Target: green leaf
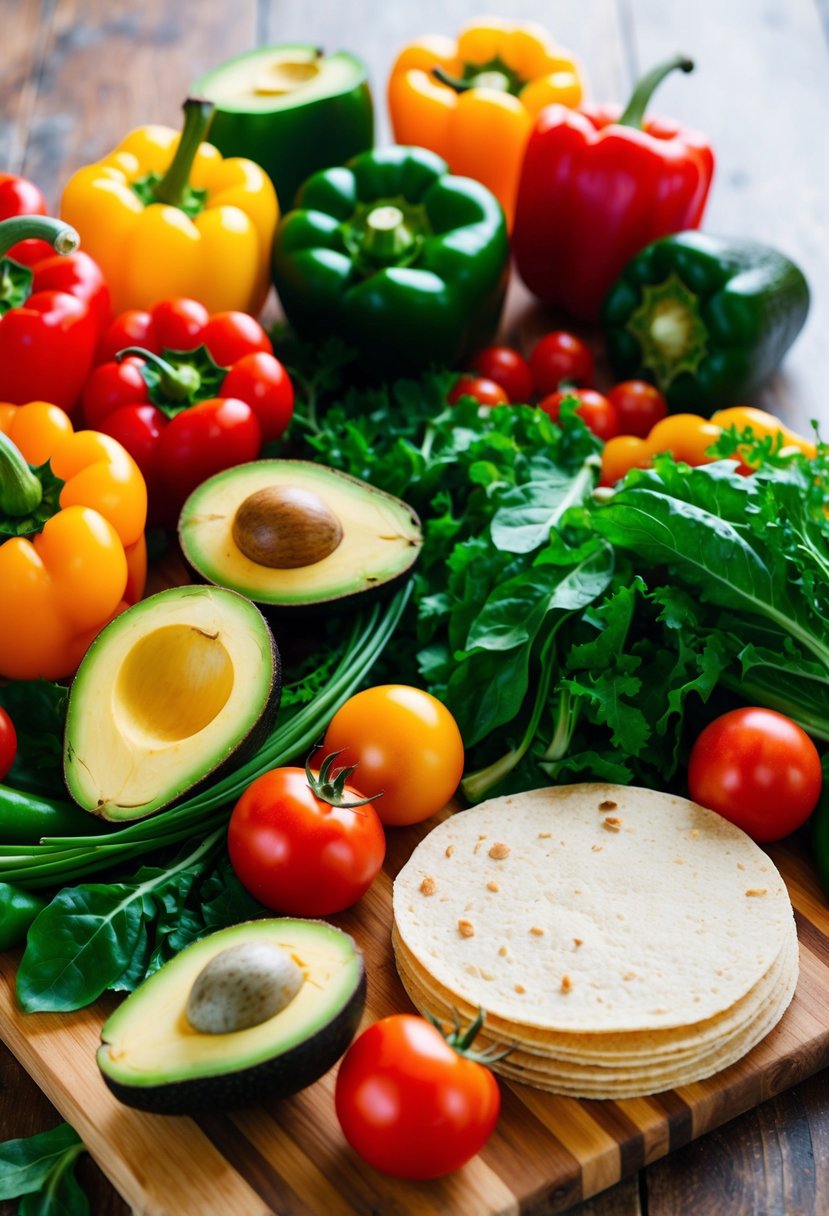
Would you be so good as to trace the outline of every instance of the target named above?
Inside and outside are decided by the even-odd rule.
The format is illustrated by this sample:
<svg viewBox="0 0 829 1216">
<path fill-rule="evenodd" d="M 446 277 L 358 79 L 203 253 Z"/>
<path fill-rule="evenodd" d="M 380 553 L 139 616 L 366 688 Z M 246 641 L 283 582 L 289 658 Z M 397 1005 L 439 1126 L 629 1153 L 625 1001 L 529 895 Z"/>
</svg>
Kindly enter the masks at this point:
<svg viewBox="0 0 829 1216">
<path fill-rule="evenodd" d="M 18 741 L 17 755 L 7 778 L 8 784 L 17 789 L 27 790 L 48 796 L 52 794 L 65 795 L 65 786 L 62 775 L 62 745 L 68 695 L 68 688 L 43 680 L 31 681 L 13 681 L 0 687 L 0 704 L 8 713 L 14 724 Z"/>
<path fill-rule="evenodd" d="M 27 1195 L 22 1199 L 17 1216 L 88 1216 L 90 1211 L 88 1199 L 80 1184 L 71 1169 L 74 1160 L 67 1160 L 56 1168 L 42 1191 Z"/>
<path fill-rule="evenodd" d="M 0 1144 L 0 1200 L 7 1200 L 35 1193 L 47 1184 L 51 1174 L 66 1160 L 74 1161 L 79 1152 L 83 1150 L 83 1144 L 75 1131 L 65 1122 L 47 1131 L 28 1138 L 10 1140 Z"/>
<path fill-rule="evenodd" d="M 569 509 L 581 503 L 593 486 L 595 479 L 592 465 L 587 464 L 575 475 L 554 465 L 547 469 L 542 480 L 526 482 L 511 489 L 502 499 L 501 504 L 492 521 L 491 530 L 492 541 L 496 548 L 510 553 L 531 553 L 546 543 L 550 534 Z"/>
</svg>

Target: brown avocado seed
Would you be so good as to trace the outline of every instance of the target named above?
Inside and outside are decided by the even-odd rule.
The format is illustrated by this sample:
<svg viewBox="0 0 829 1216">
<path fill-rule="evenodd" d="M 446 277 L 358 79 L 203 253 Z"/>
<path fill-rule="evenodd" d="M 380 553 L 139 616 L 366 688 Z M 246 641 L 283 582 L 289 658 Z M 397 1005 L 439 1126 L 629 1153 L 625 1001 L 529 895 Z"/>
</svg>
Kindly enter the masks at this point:
<svg viewBox="0 0 829 1216">
<path fill-rule="evenodd" d="M 299 486 L 278 485 L 265 487 L 249 495 L 237 509 L 232 526 L 233 539 L 241 552 L 253 562 L 274 569 L 300 568 L 317 563 L 334 552 L 344 536 L 340 521 L 320 496 Z"/>
</svg>

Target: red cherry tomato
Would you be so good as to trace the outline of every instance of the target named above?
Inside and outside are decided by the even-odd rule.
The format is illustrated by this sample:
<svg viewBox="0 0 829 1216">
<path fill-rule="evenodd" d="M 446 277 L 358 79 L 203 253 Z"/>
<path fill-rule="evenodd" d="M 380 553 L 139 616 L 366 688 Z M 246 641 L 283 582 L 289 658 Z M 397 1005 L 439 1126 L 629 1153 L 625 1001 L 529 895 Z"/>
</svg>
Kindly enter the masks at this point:
<svg viewBox="0 0 829 1216">
<path fill-rule="evenodd" d="M 510 403 L 529 403 L 533 396 L 533 379 L 529 364 L 516 350 L 505 346 L 490 346 L 478 352 L 471 363 L 471 368 L 481 377 L 497 383 L 505 392 Z"/>
<path fill-rule="evenodd" d="M 594 381 L 594 361 L 589 347 L 575 335 L 564 331 L 552 331 L 541 338 L 532 351 L 530 358 L 530 367 L 537 396 L 542 397 L 554 392 L 565 382 L 589 387 Z"/>
<path fill-rule="evenodd" d="M 263 443 L 279 438 L 285 430 L 292 417 L 294 401 L 294 392 L 292 382 L 282 363 L 269 353 L 255 352 L 243 356 L 234 363 L 222 384 L 222 394 L 229 396 L 236 396 L 248 402 L 256 414 L 262 431 Z"/>
<path fill-rule="evenodd" d="M 243 312 L 237 311 L 226 311 L 212 316 L 206 325 L 199 341 L 205 344 L 214 360 L 220 365 L 229 367 L 245 356 L 257 353 L 273 354 L 272 344 L 264 329 L 254 318 Z"/>
<path fill-rule="evenodd" d="M 290 915 L 315 917 L 328 915 L 352 906 L 366 891 L 378 873 L 385 855 L 385 839 L 382 826 L 370 803 L 355 807 L 333 806 L 317 796 L 308 783 L 305 770 L 298 768 L 280 768 L 263 774 L 250 785 L 234 807 L 228 827 L 228 850 L 234 870 L 244 887 L 267 908 Z M 344 787 L 345 801 L 356 801 L 362 797 L 351 786 Z"/>
<path fill-rule="evenodd" d="M 351 781 L 368 797 L 382 792 L 375 805 L 376 812 L 385 825 L 399 825 L 420 822 L 441 810 L 455 792 L 463 772 L 464 747 L 455 719 L 444 705 L 430 694 L 417 688 L 401 685 L 383 685 L 363 690 L 346 701 L 333 717 L 325 734 L 323 753 L 338 752 L 340 764 L 357 767 Z"/>
<path fill-rule="evenodd" d="M 112 362 L 120 351 L 133 346 L 143 347 L 158 353 L 161 349 L 156 336 L 152 313 L 141 310 L 128 310 L 115 317 L 102 336 L 96 352 L 96 362 L 100 364 Z"/>
<path fill-rule="evenodd" d="M 0 706 L 0 781 L 4 780 L 12 766 L 17 752 L 17 738 L 15 729 L 11 719 L 6 711 Z"/>
<path fill-rule="evenodd" d="M 607 398 L 616 408 L 618 420 L 618 434 L 646 438 L 655 425 L 668 415 L 666 400 L 655 386 L 640 380 L 629 380 L 614 385 L 607 394 Z"/>
<path fill-rule="evenodd" d="M 171 419 L 159 436 L 157 446 L 157 467 L 168 501 L 174 508 L 182 505 L 186 497 L 200 484 L 213 474 L 257 458 L 261 445 L 261 429 L 253 409 L 245 402 L 233 397 L 203 400 Z"/>
<path fill-rule="evenodd" d="M 450 391 L 447 399 L 450 404 L 455 405 L 462 397 L 472 397 L 482 405 L 490 406 L 509 404 L 509 398 L 501 385 L 492 380 L 483 377 L 461 376 Z"/>
<path fill-rule="evenodd" d="M 45 200 L 39 188 L 29 180 L 7 173 L 0 173 L 0 220 L 27 215 L 48 215 Z"/>
<path fill-rule="evenodd" d="M 459 1054 L 432 1024 L 420 1017 L 399 1013 L 374 1023 L 351 1044 L 340 1065 L 336 1081 L 335 1100 L 337 1116 L 347 1141 L 364 1160 L 377 1169 L 395 1177 L 419 1180 L 437 1178 L 461 1167 L 484 1146 L 496 1124 L 500 1108 L 500 1092 L 493 1074 L 484 1066 Z"/>
<path fill-rule="evenodd" d="M 820 758 L 813 742 L 799 726 L 780 713 L 759 707 L 750 707 L 731 711 L 717 718 L 702 731 L 692 749 L 688 771 L 689 791 L 693 800 L 717 812 L 747 832 L 754 840 L 762 843 L 780 839 L 795 830 L 809 817 L 821 793 L 822 775 Z"/>
<path fill-rule="evenodd" d="M 153 349 L 157 354 L 164 350 L 178 351 L 195 349 L 204 342 L 204 333 L 209 321 L 209 312 L 200 302 L 184 297 L 165 300 L 157 304 L 152 310 L 153 328 L 157 345 Z"/>
<path fill-rule="evenodd" d="M 85 386 L 82 397 L 82 408 L 85 421 L 90 428 L 100 430 L 108 416 L 123 406 L 138 403 L 145 403 L 149 400 L 147 387 L 139 369 L 143 364 L 140 359 L 130 356 L 120 363 L 110 362 L 102 364 L 95 368 Z"/>
<path fill-rule="evenodd" d="M 604 442 L 619 435 L 619 425 L 615 406 L 603 395 L 594 389 L 586 388 L 560 389 L 541 400 L 540 406 L 554 421 L 558 420 L 562 401 L 568 397 L 576 397 L 580 403 L 575 411 L 593 433 Z"/>
</svg>

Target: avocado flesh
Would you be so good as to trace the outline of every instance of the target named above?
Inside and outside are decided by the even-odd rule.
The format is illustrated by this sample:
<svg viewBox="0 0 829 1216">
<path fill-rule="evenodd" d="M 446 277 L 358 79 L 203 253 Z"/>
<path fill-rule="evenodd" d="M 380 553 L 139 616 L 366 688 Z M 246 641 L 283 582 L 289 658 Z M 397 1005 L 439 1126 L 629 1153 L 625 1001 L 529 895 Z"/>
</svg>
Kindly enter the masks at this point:
<svg viewBox="0 0 829 1216">
<path fill-rule="evenodd" d="M 73 682 L 68 708 L 63 765 L 69 793 L 83 808 L 111 821 L 141 818 L 169 804 L 234 755 L 277 701 L 280 687 L 278 660 L 270 631 L 257 609 L 241 596 L 215 587 L 171 588 L 133 606 L 112 621 L 90 647 Z"/>
<path fill-rule="evenodd" d="M 344 163 L 351 157 L 374 146 L 373 106 L 365 65 L 347 51 L 321 57 L 316 46 L 294 43 L 261 48 L 230 60 L 202 76 L 191 86 L 190 95 L 206 97 L 217 105 L 207 138 L 223 155 L 249 158 L 261 166 L 272 179 L 283 213 L 292 206 L 297 189 L 315 171 Z"/>
<path fill-rule="evenodd" d="M 185 1114 L 217 1104 L 248 1103 L 265 1093 L 275 1097 L 294 1092 L 317 1079 L 340 1057 L 356 1031 L 364 1007 L 365 981 L 362 957 L 350 936 L 323 922 L 277 918 L 250 922 L 216 932 L 190 945 L 142 983 L 104 1023 L 97 1060 L 105 1081 L 122 1101 L 142 1109 Z M 201 971 L 214 956 L 239 941 L 263 941 L 282 947 L 303 971 L 306 980 L 286 1007 L 258 1025 L 228 1033 L 201 1033 L 191 1028 L 185 1013 L 189 993 Z"/>
<path fill-rule="evenodd" d="M 232 588 L 265 607 L 298 607 L 348 599 L 377 590 L 405 574 L 416 561 L 422 542 L 419 520 L 405 503 L 353 477 L 311 462 L 284 460 L 266 460 L 235 467 L 211 478 L 196 489 L 184 505 L 178 526 L 182 552 L 193 569 L 208 582 Z M 251 494 L 273 485 L 296 487 L 315 492 L 341 523 L 344 532 L 340 544 L 326 557 L 309 565 L 276 570 L 251 560 L 239 548 L 233 536 L 233 522 L 238 508 Z"/>
</svg>

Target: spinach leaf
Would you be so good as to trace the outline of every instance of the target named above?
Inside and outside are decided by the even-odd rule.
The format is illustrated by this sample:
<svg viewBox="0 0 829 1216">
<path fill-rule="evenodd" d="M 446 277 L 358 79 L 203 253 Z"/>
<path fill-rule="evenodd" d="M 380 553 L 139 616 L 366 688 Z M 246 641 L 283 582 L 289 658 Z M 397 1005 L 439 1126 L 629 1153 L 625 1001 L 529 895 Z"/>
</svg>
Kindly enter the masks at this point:
<svg viewBox="0 0 829 1216">
<path fill-rule="evenodd" d="M 46 795 L 56 794 L 62 797 L 66 793 L 62 776 L 62 743 L 69 689 L 45 680 L 31 681 L 12 681 L 0 687 L 0 704 L 8 713 L 14 724 L 18 742 L 17 754 L 6 780 L 14 788 Z"/>
<path fill-rule="evenodd" d="M 25 1196 L 18 1211 L 25 1216 L 86 1216 L 89 1210 L 88 1202 L 72 1171 L 76 1159 L 84 1150 L 83 1144 L 75 1131 L 65 1122 L 50 1130 L 25 1139 L 10 1140 L 0 1145 L 0 1201 Z"/>
</svg>

